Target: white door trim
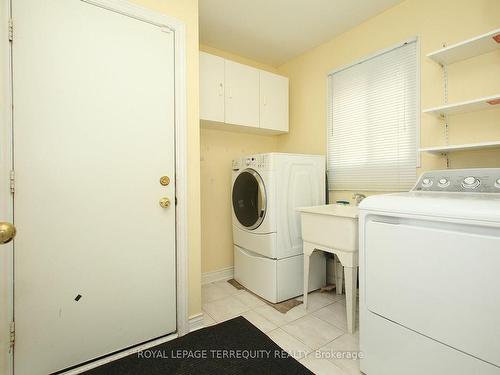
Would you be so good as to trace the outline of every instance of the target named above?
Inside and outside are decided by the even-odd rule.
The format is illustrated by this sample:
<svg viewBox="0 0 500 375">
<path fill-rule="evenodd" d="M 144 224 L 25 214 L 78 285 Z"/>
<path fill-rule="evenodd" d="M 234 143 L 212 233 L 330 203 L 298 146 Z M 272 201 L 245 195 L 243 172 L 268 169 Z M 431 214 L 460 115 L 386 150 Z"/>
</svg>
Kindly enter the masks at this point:
<svg viewBox="0 0 500 375">
<path fill-rule="evenodd" d="M 177 331 L 176 335 L 181 336 L 189 332 L 188 308 L 188 257 L 187 224 L 188 209 L 187 188 L 187 117 L 186 86 L 186 28 L 183 22 L 171 17 L 131 3 L 125 0 L 79 0 L 84 2 L 126 15 L 165 28 L 165 32 L 174 32 L 175 50 L 175 147 L 176 218 L 177 300 Z M 12 165 L 12 100 L 11 45 L 8 41 L 7 27 L 11 13 L 11 0 L 0 0 L 3 17 L 0 22 L 3 26 L 0 31 L 0 42 L 2 65 L 4 65 L 1 74 L 5 78 L 2 83 L 2 95 L 5 99 L 5 108 L 0 115 L 0 181 L 9 181 L 9 176 Z M 0 320 L 0 342 L 9 342 L 10 323 L 13 319 L 13 260 L 12 245 L 2 245 L 0 259 L 5 260 L 5 266 L 0 271 L 5 271 L 6 275 L 0 279 L 0 296 L 8 295 L 8 313 L 6 317 Z M 10 190 L 7 183 L 2 183 L 0 187 L 0 198 L 4 205 L 0 204 L 0 209 L 6 211 L 4 218 L 13 221 L 13 210 Z M 9 358 L 5 368 L 0 367 L 0 373 L 13 374 L 13 352 L 0 353 L 0 358 Z"/>
</svg>

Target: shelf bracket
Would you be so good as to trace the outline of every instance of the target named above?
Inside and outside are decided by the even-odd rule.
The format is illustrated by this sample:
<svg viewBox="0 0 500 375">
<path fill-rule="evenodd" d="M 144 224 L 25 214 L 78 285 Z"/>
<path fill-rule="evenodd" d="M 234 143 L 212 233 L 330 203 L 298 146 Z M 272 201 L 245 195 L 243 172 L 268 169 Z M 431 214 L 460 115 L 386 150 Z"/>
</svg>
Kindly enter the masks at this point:
<svg viewBox="0 0 500 375">
<path fill-rule="evenodd" d="M 447 152 L 442 152 L 441 155 L 446 158 L 446 169 L 450 169 L 451 167 L 451 165 L 449 157 Z"/>
<path fill-rule="evenodd" d="M 443 70 L 444 98 L 444 103 L 448 105 L 448 73 L 447 66 L 445 65 L 441 65 Z M 444 130 L 445 142 L 446 146 L 449 146 L 449 128 L 448 115 L 446 114 L 442 114 L 442 116 L 444 120 Z M 450 169 L 450 159 L 448 155 L 448 153 L 444 153 L 444 155 L 443 155 L 446 159 L 446 169 Z"/>
</svg>

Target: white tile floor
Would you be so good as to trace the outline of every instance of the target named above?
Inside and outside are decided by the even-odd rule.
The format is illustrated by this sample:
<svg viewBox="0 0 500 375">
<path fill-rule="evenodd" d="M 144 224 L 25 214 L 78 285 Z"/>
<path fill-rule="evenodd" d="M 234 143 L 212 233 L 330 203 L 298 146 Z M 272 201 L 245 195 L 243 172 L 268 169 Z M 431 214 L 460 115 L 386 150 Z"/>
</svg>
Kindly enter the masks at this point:
<svg viewBox="0 0 500 375">
<path fill-rule="evenodd" d="M 279 312 L 250 293 L 235 288 L 224 280 L 202 286 L 202 294 L 204 317 L 204 325 L 209 326 L 240 315 L 244 317 L 266 334 L 281 347 L 287 351 L 317 375 L 359 375 L 359 361 L 355 359 L 359 349 L 359 335 L 357 331 L 354 335 L 346 334 L 345 296 L 336 295 L 335 292 L 315 292 L 309 295 L 308 307 L 307 312 L 301 304 L 284 314 Z"/>
</svg>

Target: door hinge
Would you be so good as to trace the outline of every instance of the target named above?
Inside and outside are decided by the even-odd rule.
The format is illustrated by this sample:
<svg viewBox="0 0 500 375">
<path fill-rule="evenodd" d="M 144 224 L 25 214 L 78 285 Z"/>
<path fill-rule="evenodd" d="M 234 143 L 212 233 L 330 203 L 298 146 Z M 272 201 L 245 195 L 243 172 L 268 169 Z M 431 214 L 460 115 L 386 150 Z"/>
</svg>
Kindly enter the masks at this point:
<svg viewBox="0 0 500 375">
<path fill-rule="evenodd" d="M 8 22 L 8 37 L 9 41 L 13 41 L 13 20 L 10 18 Z"/>
<path fill-rule="evenodd" d="M 13 320 L 10 324 L 10 348 L 13 348 L 15 343 L 15 323 Z"/>
<path fill-rule="evenodd" d="M 15 191 L 15 174 L 14 170 L 11 170 L 10 173 L 10 191 L 13 195 Z"/>
</svg>

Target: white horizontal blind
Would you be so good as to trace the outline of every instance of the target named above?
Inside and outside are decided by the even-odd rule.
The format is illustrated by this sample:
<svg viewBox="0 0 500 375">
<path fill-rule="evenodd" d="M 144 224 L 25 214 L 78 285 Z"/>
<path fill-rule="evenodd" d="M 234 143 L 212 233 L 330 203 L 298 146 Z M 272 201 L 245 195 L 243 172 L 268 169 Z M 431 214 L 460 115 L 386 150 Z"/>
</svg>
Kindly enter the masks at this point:
<svg viewBox="0 0 500 375">
<path fill-rule="evenodd" d="M 401 191 L 408 190 L 415 183 L 417 162 L 417 69 L 416 42 L 410 42 L 328 76 L 329 97 L 328 102 L 328 173 L 330 190 Z"/>
</svg>

